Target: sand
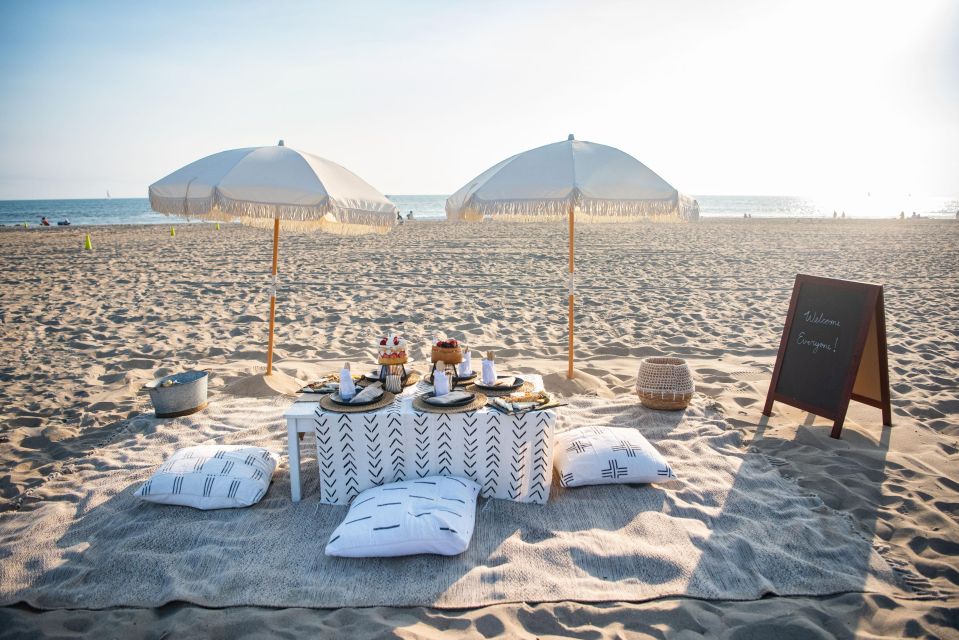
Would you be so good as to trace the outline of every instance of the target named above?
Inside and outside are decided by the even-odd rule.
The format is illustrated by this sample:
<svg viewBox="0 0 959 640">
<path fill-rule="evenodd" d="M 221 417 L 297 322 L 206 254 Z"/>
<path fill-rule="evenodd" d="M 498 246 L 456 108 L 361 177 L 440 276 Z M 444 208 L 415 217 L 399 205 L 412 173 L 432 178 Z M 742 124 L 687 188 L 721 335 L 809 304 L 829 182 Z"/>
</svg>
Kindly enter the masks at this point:
<svg viewBox="0 0 959 640">
<path fill-rule="evenodd" d="M 697 225 L 592 225 L 578 230 L 577 370 L 582 373 L 573 386 L 565 381 L 565 228 L 543 225 L 409 223 L 385 237 L 343 238 L 320 235 L 288 235 L 281 237 L 281 287 L 277 310 L 277 366 L 289 379 L 306 380 L 348 361 L 364 365 L 373 357 L 373 337 L 390 328 L 404 331 L 416 345 L 412 355 L 423 359 L 430 336 L 446 332 L 525 370 L 544 372 L 547 386 L 562 393 L 593 393 L 607 398 L 631 392 L 639 357 L 670 353 L 690 360 L 699 390 L 718 401 L 746 441 L 828 506 L 851 514 L 865 535 L 900 559 L 922 597 L 904 598 L 875 593 L 813 598 L 771 598 L 753 602 L 706 602 L 678 598 L 645 603 L 496 605 L 468 611 L 409 609 L 277 610 L 246 608 L 211 610 L 175 603 L 157 610 L 66 611 L 38 612 L 21 607 L 0 609 L 0 634 L 80 632 L 110 636 L 117 624 L 135 624 L 142 635 L 183 635 L 190 629 L 254 635 L 265 630 L 320 634 L 351 624 L 354 635 L 439 636 L 442 630 L 461 630 L 472 636 L 517 635 L 600 637 L 676 632 L 743 637 L 787 637 L 955 635 L 959 620 L 959 393 L 959 224 L 953 221 L 708 220 Z M 211 393 L 264 394 L 267 303 L 270 233 L 231 225 L 181 225 L 172 239 L 167 226 L 92 228 L 94 251 L 82 251 L 84 229 L 0 230 L 3 302 L 0 308 L 0 510 L 17 510 L 42 498 L 41 484 L 70 470 L 70 461 L 107 444 L 130 425 L 125 419 L 151 410 L 139 387 L 152 377 L 192 366 L 212 370 Z M 800 272 L 885 284 L 895 427 L 882 429 L 877 410 L 853 403 L 841 442 L 830 439 L 827 421 L 781 405 L 767 422 L 760 415 L 795 273 Z"/>
</svg>

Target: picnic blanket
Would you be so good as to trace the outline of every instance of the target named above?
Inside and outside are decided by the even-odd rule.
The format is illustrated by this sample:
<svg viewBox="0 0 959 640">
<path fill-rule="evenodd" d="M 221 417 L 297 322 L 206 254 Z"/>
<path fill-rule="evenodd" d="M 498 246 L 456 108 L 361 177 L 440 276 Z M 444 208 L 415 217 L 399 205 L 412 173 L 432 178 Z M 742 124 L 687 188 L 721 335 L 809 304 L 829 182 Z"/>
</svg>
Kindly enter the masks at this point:
<svg viewBox="0 0 959 640">
<path fill-rule="evenodd" d="M 638 428 L 668 459 L 678 479 L 659 485 L 622 485 L 565 489 L 554 481 L 549 502 L 543 506 L 493 499 L 480 501 L 474 538 L 467 552 L 457 557 L 426 556 L 362 560 L 325 557 L 323 548 L 347 507 L 318 504 L 318 474 L 305 473 L 304 501 L 294 504 L 290 500 L 282 414 L 288 400 L 215 399 L 204 413 L 163 422 L 147 416 L 134 417 L 111 443 L 70 464 L 36 491 L 37 501 L 0 516 L 0 604 L 23 602 L 38 608 L 139 606 L 156 607 L 177 599 L 211 607 L 257 605 L 274 607 L 423 606 L 462 608 L 501 602 L 582 601 L 641 601 L 674 595 L 710 599 L 757 599 L 766 594 L 809 595 L 898 590 L 895 573 L 851 519 L 826 507 L 819 498 L 803 492 L 764 458 L 743 448 L 741 432 L 731 427 L 716 404 L 699 395 L 686 412 L 666 413 L 643 409 L 633 397 L 608 400 L 575 396 L 559 413 L 557 431 L 591 423 Z M 163 460 L 178 447 L 209 443 L 266 445 L 284 458 L 264 501 L 248 509 L 205 511 L 146 503 L 131 495 Z"/>
</svg>

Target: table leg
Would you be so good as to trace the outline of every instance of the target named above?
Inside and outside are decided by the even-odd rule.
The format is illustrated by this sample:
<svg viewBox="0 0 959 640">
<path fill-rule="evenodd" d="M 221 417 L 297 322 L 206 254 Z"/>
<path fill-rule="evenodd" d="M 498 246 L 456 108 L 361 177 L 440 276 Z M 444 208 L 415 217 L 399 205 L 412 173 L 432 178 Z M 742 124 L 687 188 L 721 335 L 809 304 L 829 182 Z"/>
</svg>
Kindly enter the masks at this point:
<svg viewBox="0 0 959 640">
<path fill-rule="evenodd" d="M 301 497 L 300 463 L 299 450 L 299 439 L 296 427 L 296 421 L 292 419 L 288 421 L 288 445 L 291 498 L 293 502 L 299 502 Z"/>
</svg>

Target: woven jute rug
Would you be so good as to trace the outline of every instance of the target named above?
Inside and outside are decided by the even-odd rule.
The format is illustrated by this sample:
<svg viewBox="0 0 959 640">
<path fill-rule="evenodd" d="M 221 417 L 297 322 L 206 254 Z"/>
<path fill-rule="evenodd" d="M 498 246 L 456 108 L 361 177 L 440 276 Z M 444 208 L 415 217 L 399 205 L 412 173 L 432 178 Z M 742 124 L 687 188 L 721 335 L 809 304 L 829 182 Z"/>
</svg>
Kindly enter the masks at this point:
<svg viewBox="0 0 959 640">
<path fill-rule="evenodd" d="M 581 601 L 642 601 L 671 595 L 710 599 L 756 599 L 766 594 L 807 595 L 899 590 L 893 571 L 848 518 L 803 492 L 759 455 L 744 451 L 739 433 L 728 425 L 718 407 L 698 395 L 687 412 L 665 413 L 643 409 L 633 397 L 614 401 L 574 397 L 560 412 L 558 430 L 589 424 L 638 428 L 667 458 L 679 479 L 660 485 L 586 487 L 564 490 L 555 481 L 548 505 L 533 505 L 494 500 L 480 500 L 474 537 L 467 552 L 457 557 L 422 556 L 390 559 L 337 559 L 324 556 L 324 545 L 348 509 L 318 504 L 317 472 L 310 473 L 312 447 L 304 446 L 304 499 L 291 503 L 282 413 L 289 400 L 215 399 L 204 413 L 168 421 L 134 417 L 110 444 L 76 460 L 36 490 L 37 501 L 0 515 L 0 604 L 23 602 L 38 608 L 156 607 L 177 599 L 211 607 L 242 605 L 328 607 L 391 605 L 461 608 L 500 602 Z M 283 459 L 268 493 L 260 503 L 247 509 L 210 511 L 145 503 L 131 494 L 175 448 L 202 443 L 263 445 L 281 453 Z"/>
</svg>

